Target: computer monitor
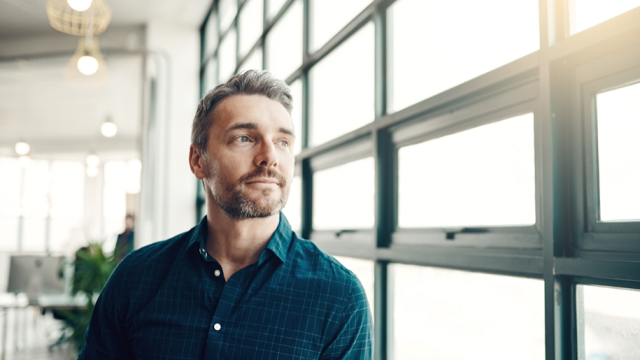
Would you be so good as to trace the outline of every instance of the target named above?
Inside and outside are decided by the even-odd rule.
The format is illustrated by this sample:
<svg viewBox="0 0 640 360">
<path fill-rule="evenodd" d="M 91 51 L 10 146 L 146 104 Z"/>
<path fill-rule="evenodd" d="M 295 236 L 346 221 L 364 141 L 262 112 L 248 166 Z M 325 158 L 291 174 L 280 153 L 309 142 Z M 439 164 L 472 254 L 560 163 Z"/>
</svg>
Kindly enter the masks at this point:
<svg viewBox="0 0 640 360">
<path fill-rule="evenodd" d="M 18 255 L 12 255 L 10 261 L 9 278 L 7 292 L 12 293 L 26 293 L 30 303 L 35 303 L 39 295 L 44 294 L 64 293 L 63 265 L 64 257 L 58 256 Z"/>
</svg>

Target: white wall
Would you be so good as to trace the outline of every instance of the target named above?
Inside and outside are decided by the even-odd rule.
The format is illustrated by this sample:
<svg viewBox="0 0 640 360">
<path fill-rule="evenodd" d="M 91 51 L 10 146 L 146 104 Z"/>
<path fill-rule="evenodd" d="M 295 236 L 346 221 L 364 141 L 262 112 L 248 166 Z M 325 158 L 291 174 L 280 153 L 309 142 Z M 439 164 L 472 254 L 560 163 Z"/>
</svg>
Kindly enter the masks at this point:
<svg viewBox="0 0 640 360">
<path fill-rule="evenodd" d="M 148 22 L 146 33 L 146 45 L 153 57 L 149 64 L 149 73 L 158 78 L 158 102 L 156 119 L 159 130 L 156 134 L 146 134 L 143 153 L 146 159 L 155 158 L 154 165 L 145 167 L 143 158 L 143 194 L 141 194 L 141 218 L 138 224 L 137 247 L 168 238 L 188 230 L 196 224 L 195 211 L 196 181 L 189 168 L 188 159 L 190 140 L 191 123 L 198 103 L 200 38 L 198 28 L 161 21 Z M 167 63 L 169 76 L 167 80 Z"/>
</svg>

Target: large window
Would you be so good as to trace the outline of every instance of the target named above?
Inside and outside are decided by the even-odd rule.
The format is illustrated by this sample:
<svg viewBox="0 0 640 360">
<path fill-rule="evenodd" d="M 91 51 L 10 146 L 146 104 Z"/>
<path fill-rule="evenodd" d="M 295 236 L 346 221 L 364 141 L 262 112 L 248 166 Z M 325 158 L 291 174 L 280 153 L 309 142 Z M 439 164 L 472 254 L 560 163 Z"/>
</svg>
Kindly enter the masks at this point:
<svg viewBox="0 0 640 360">
<path fill-rule="evenodd" d="M 354 271 L 364 285 L 374 314 L 375 359 L 445 358 L 450 359 L 629 359 L 637 357 L 638 312 L 633 309 L 640 287 L 640 77 L 640 1 L 558 0 L 451 0 L 215 0 L 202 28 L 202 81 L 204 90 L 247 68 L 267 69 L 290 85 L 294 98 L 293 122 L 296 133 L 296 174 L 285 213 L 295 230 Z"/>
</svg>

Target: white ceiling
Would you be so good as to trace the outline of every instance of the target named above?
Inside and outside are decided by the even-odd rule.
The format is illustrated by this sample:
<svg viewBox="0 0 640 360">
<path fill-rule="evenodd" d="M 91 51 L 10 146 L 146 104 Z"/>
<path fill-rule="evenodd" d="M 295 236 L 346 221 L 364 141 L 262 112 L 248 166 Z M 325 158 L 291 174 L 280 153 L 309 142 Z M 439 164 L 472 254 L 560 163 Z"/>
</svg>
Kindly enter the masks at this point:
<svg viewBox="0 0 640 360">
<path fill-rule="evenodd" d="M 108 79 L 100 85 L 70 83 L 64 75 L 64 69 L 72 55 L 41 59 L 30 57 L 17 61 L 0 61 L 0 156 L 14 156 L 13 146 L 20 138 L 28 141 L 32 147 L 32 156 L 53 158 L 61 154 L 97 152 L 104 151 L 119 152 L 139 149 L 142 104 L 141 91 L 142 87 L 141 56 L 117 55 L 105 56 L 106 65 L 109 71 Z M 113 16 L 110 29 L 144 25 L 151 21 L 157 21 L 199 27 L 213 0 L 106 0 L 107 4 L 112 8 Z M 57 33 L 48 23 L 44 9 L 47 0 L 0 0 L 0 41 L 22 50 L 17 44 L 30 44 L 34 38 L 41 38 L 40 43 L 50 43 L 47 39 Z M 111 116 L 118 127 L 118 134 L 112 138 L 105 138 L 100 133 L 100 126 L 107 116 Z M 77 38 L 65 34 L 75 43 Z"/>
<path fill-rule="evenodd" d="M 106 4 L 112 9 L 113 18 L 110 24 L 114 26 L 131 25 L 142 25 L 154 20 L 194 26 L 200 26 L 213 0 L 105 0 Z M 56 32 L 49 25 L 45 10 L 45 5 L 48 0 L 0 0 L 0 38 L 22 36 Z"/>
</svg>

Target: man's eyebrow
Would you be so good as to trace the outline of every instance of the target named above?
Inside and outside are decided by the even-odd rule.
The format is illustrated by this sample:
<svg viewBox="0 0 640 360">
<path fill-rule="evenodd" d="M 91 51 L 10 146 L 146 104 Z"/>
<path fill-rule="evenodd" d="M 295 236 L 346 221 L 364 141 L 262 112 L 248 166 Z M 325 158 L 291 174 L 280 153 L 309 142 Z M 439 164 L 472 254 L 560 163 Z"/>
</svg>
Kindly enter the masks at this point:
<svg viewBox="0 0 640 360">
<path fill-rule="evenodd" d="M 279 132 L 289 135 L 295 138 L 295 135 L 293 131 L 287 128 L 281 127 L 280 129 L 279 127 Z"/>
<path fill-rule="evenodd" d="M 257 125 L 254 123 L 238 123 L 226 129 L 224 133 L 225 135 L 235 130 L 242 129 L 254 130 L 257 129 Z"/>
</svg>

